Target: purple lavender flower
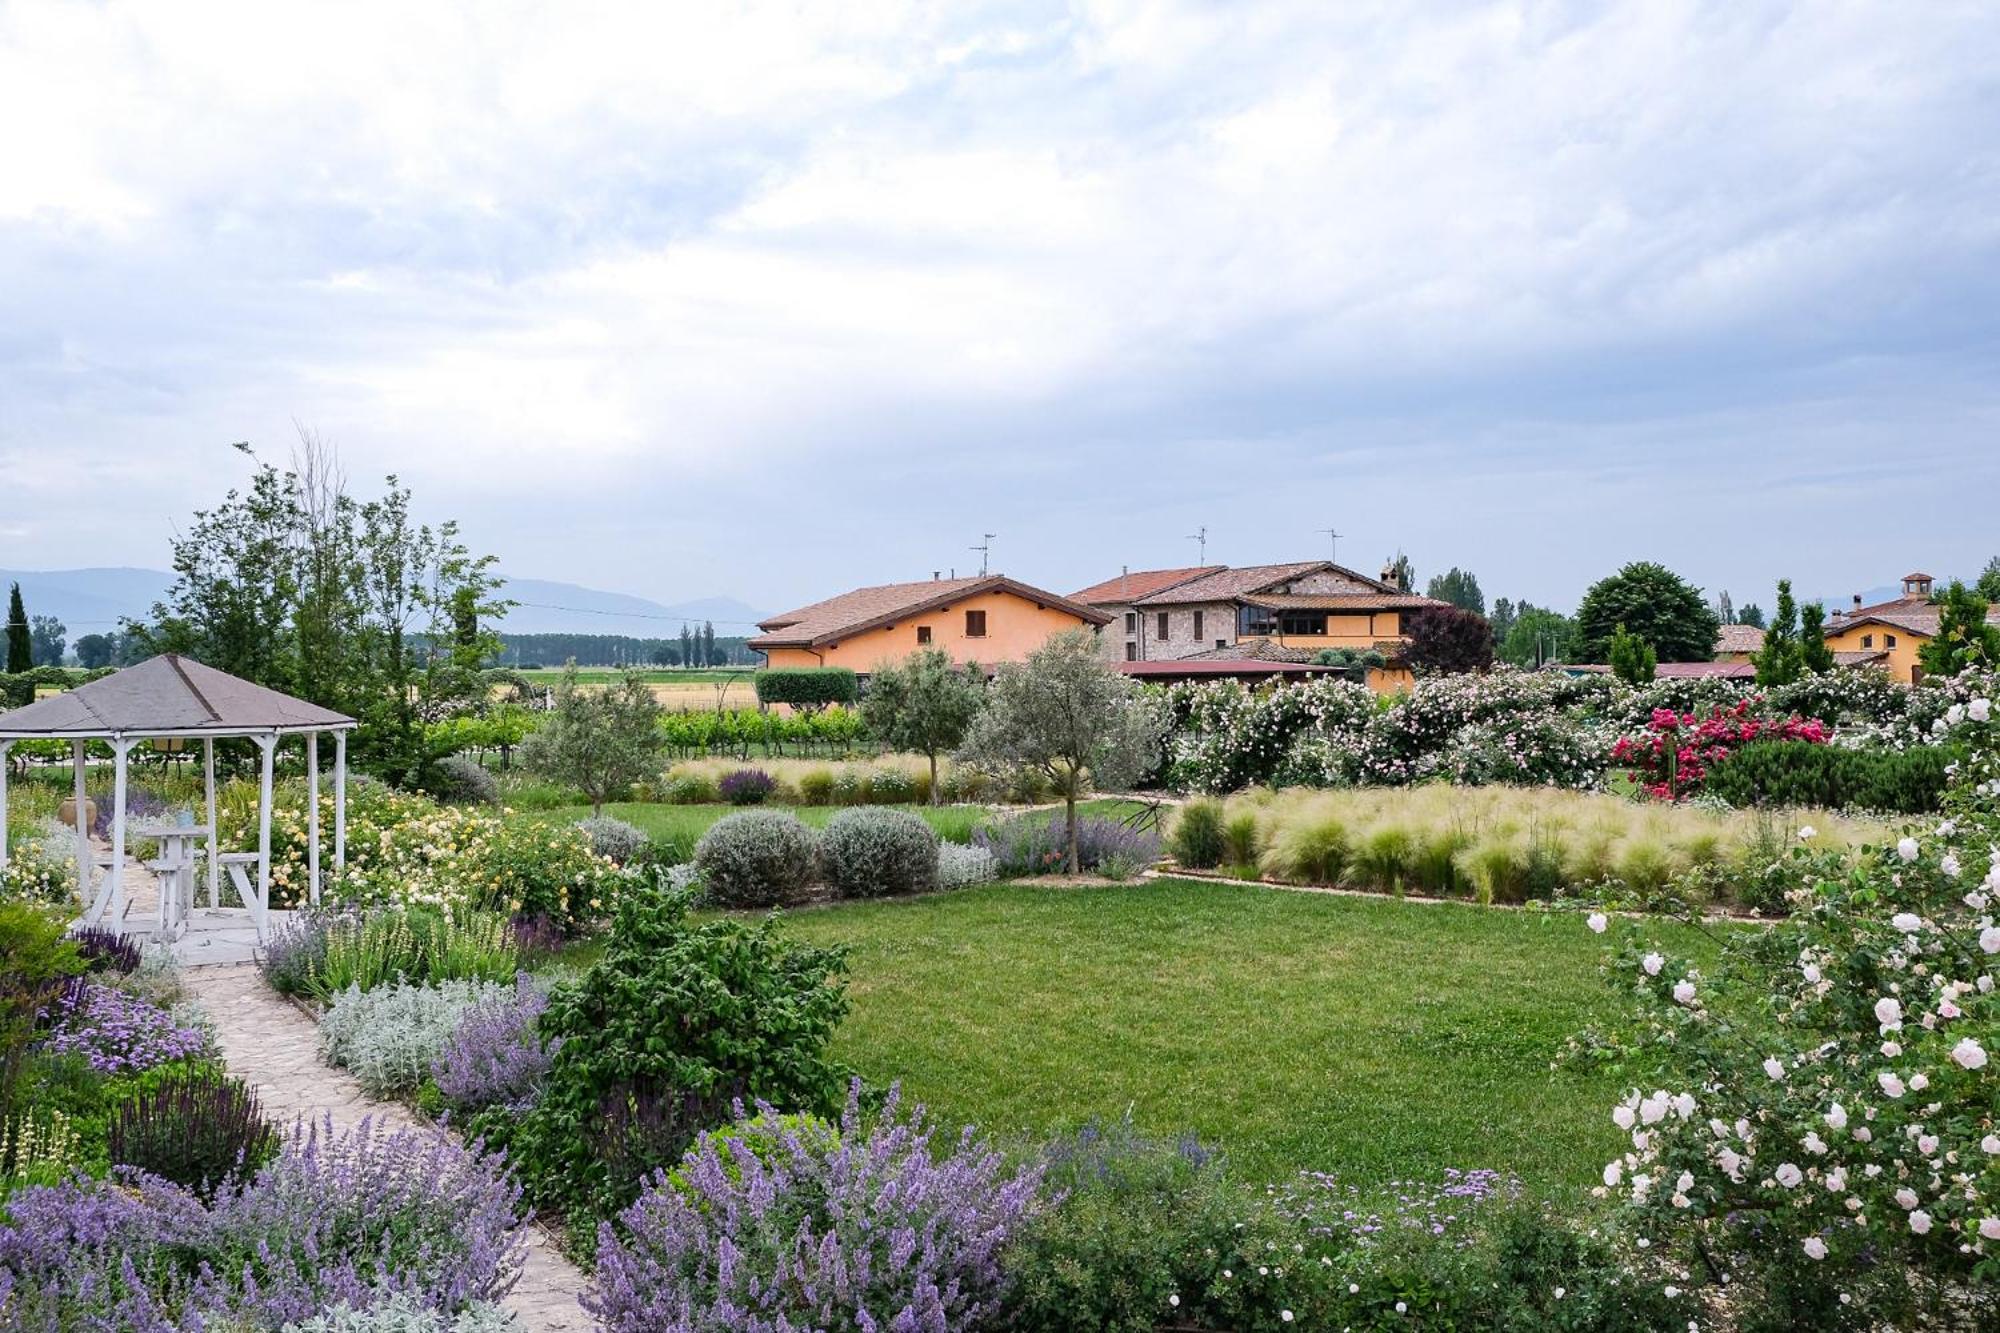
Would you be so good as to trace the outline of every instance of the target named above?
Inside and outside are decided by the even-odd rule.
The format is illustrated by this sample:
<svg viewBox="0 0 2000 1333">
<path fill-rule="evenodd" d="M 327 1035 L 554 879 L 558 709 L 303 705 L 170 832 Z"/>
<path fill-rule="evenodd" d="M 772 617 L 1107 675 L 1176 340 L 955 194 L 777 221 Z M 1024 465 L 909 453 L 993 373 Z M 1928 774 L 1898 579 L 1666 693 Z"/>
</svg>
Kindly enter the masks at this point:
<svg viewBox="0 0 2000 1333">
<path fill-rule="evenodd" d="M 501 1104 L 518 1111 L 533 1105 L 539 1098 L 553 1055 L 563 1040 L 557 1036 L 545 1050 L 538 1034 L 538 1021 L 548 1005 L 548 996 L 523 972 L 512 997 L 478 1002 L 467 1011 L 431 1068 L 437 1087 L 447 1101 L 463 1110 Z"/>
<path fill-rule="evenodd" d="M 600 1225 L 596 1292 L 584 1302 L 608 1333 L 647 1333 L 666 1328 L 767 1331 L 807 1328 L 895 1329 L 911 1333 L 956 1333 L 976 1327 L 996 1310 L 1005 1285 L 1000 1255 L 1037 1204 L 1039 1165 L 1006 1176 L 1001 1157 L 966 1129 L 952 1151 L 935 1161 L 922 1109 L 901 1117 L 895 1090 L 872 1129 L 862 1122 L 858 1081 L 852 1086 L 838 1137 L 782 1128 L 774 1148 L 757 1153 L 727 1129 L 704 1135 L 671 1180 L 663 1174 L 619 1220 L 622 1231 Z M 777 1115 L 760 1102 L 767 1125 Z"/>
<path fill-rule="evenodd" d="M 111 1074 L 138 1072 L 166 1062 L 200 1055 L 207 1046 L 207 1037 L 199 1029 L 178 1024 L 169 1012 L 145 1000 L 116 989 L 85 982 L 80 989 L 73 988 L 58 1005 L 54 1028 L 43 1048 L 52 1054 L 82 1054 L 96 1072 Z"/>
<path fill-rule="evenodd" d="M 718 785 L 718 792 L 724 801 L 737 806 L 762 804 L 772 793 L 776 785 L 774 779 L 761 769 L 746 768 L 733 771 L 723 776 Z"/>
<path fill-rule="evenodd" d="M 983 825 L 974 831 L 973 843 L 990 851 L 1002 876 L 1015 876 L 1060 873 L 1067 860 L 1067 830 L 1062 816 L 1035 813 L 1022 815 L 995 825 Z M 1134 874 L 1155 862 L 1160 854 L 1160 840 L 1156 832 L 1136 829 L 1116 819 L 1080 815 L 1078 822 L 1078 853 L 1080 869 L 1114 871 L 1122 875 Z"/>
</svg>

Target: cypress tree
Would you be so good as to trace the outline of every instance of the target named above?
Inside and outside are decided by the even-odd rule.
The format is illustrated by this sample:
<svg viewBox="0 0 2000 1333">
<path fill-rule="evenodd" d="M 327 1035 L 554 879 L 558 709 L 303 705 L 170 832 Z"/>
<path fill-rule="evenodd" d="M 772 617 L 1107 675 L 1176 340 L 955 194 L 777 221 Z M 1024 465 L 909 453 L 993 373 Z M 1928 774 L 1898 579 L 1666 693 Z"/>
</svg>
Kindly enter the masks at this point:
<svg viewBox="0 0 2000 1333">
<path fill-rule="evenodd" d="M 7 626 L 7 672 L 16 674 L 30 671 L 33 667 L 31 630 L 19 583 L 12 584 L 9 602 Z"/>
</svg>

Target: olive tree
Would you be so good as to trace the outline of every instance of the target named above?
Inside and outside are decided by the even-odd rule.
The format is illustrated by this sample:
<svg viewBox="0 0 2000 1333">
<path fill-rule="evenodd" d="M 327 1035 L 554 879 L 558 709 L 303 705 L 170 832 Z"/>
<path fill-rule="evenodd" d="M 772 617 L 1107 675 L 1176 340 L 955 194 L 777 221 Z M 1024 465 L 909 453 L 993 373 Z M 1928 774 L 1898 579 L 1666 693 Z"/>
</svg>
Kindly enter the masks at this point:
<svg viewBox="0 0 2000 1333">
<path fill-rule="evenodd" d="M 1073 874 L 1079 869 L 1076 803 L 1092 780 L 1101 788 L 1130 783 L 1153 769 L 1161 758 L 1162 732 L 1159 719 L 1137 696 L 1133 683 L 1103 659 L 1091 630 L 1077 629 L 1053 637 L 1019 664 L 1002 664 L 990 690 L 986 708 L 972 724 L 960 755 L 966 762 L 990 771 L 1035 770 L 1046 776 L 1065 801 L 1067 868 Z"/>
<path fill-rule="evenodd" d="M 945 651 L 933 648 L 914 653 L 902 662 L 879 664 L 872 673 L 862 705 L 863 716 L 871 731 L 892 748 L 925 754 L 929 762 L 931 803 L 939 804 L 938 758 L 961 745 L 983 701 L 983 684 L 975 667 L 959 667 Z"/>
<path fill-rule="evenodd" d="M 653 774 L 664 739 L 659 728 L 661 707 L 637 672 L 626 672 L 619 684 L 589 691 L 580 686 L 575 660 L 571 658 L 554 693 L 554 707 L 542 725 L 526 737 L 521 747 L 524 766 L 542 777 L 579 788 L 590 800 L 594 817 L 601 815 L 604 803 Z"/>
</svg>

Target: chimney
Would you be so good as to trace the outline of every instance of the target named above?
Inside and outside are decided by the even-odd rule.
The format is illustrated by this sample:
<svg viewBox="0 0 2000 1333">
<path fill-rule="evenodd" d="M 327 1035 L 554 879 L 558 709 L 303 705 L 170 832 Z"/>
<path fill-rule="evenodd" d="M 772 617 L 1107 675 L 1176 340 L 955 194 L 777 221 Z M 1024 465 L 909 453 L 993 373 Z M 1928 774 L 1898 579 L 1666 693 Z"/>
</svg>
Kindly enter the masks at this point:
<svg viewBox="0 0 2000 1333">
<path fill-rule="evenodd" d="M 1394 562 L 1384 564 L 1380 574 L 1381 581 L 1401 590 L 1401 586 L 1398 572 Z"/>
<path fill-rule="evenodd" d="M 1862 606 L 1862 595 L 1857 592 L 1852 596 L 1852 605 L 1857 610 Z"/>
<path fill-rule="evenodd" d="M 934 570 L 933 575 L 933 580 L 938 582 L 941 578 L 941 571 Z"/>
</svg>

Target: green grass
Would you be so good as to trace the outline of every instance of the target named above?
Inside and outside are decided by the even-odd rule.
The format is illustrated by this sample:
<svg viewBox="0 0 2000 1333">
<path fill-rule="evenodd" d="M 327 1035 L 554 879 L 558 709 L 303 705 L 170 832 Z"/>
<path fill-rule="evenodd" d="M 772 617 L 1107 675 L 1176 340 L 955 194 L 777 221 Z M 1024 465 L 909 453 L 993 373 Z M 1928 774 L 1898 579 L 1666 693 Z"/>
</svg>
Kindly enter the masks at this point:
<svg viewBox="0 0 2000 1333">
<path fill-rule="evenodd" d="M 853 1012 L 836 1038 L 836 1053 L 872 1081 L 895 1081 L 950 1120 L 1033 1137 L 1127 1112 L 1156 1133 L 1193 1129 L 1253 1177 L 1271 1179 L 1298 1169 L 1328 1170 L 1357 1181 L 1434 1176 L 1447 1166 L 1512 1170 L 1538 1195 L 1570 1194 L 1591 1185 L 1619 1142 L 1608 1116 L 1615 1080 L 1550 1066 L 1569 1035 L 1615 1008 L 1594 970 L 1601 945 L 1573 912 L 1553 915 L 1163 881 L 1077 890 L 1001 885 L 917 900 L 849 904 L 785 915 L 783 929 L 799 939 L 851 946 Z"/>
</svg>

